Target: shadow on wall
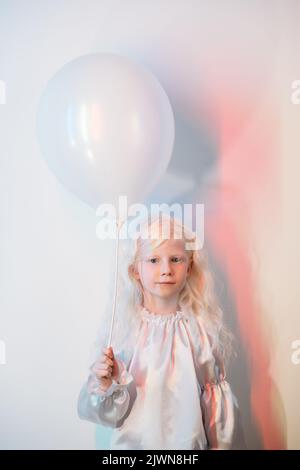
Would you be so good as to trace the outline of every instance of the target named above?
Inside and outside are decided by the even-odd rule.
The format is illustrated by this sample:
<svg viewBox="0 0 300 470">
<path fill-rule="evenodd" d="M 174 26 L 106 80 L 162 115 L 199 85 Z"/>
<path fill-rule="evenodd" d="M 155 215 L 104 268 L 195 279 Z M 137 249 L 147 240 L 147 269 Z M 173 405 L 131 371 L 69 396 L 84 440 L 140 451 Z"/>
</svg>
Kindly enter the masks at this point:
<svg viewBox="0 0 300 470">
<path fill-rule="evenodd" d="M 228 379 L 239 404 L 239 411 L 235 432 L 233 449 L 261 449 L 266 448 L 264 436 L 274 433 L 274 439 L 268 439 L 278 448 L 286 448 L 285 418 L 281 398 L 276 390 L 268 372 L 269 362 L 269 354 L 265 346 L 262 351 L 263 357 L 258 367 L 254 366 L 250 372 L 253 350 L 244 347 L 247 337 L 241 335 L 241 311 L 238 315 L 236 299 L 236 290 L 237 286 L 231 274 L 222 270 L 229 252 L 221 255 L 217 237 L 211 236 L 211 232 L 206 232 L 206 220 L 211 221 L 218 218 L 218 212 L 215 206 L 216 198 L 210 198 L 211 187 L 218 188 L 218 175 L 219 147 L 217 135 L 203 123 L 192 123 L 183 117 L 179 111 L 174 109 L 176 131 L 173 155 L 166 174 L 146 200 L 144 204 L 156 203 L 160 204 L 165 203 L 170 205 L 174 203 L 197 203 L 205 205 L 205 248 L 208 254 L 211 269 L 216 281 L 216 288 L 224 314 L 225 322 L 234 334 L 236 339 L 237 358 L 233 360 L 227 374 Z M 243 263 L 240 263 L 239 253 L 234 253 L 232 262 L 238 265 L 236 269 L 241 284 L 251 282 L 251 288 L 247 287 L 247 294 L 243 298 L 251 307 L 244 313 L 249 317 L 253 313 L 253 320 L 264 313 L 256 310 L 253 295 L 255 287 L 249 273 L 251 269 L 248 258 L 244 256 Z M 101 426 L 96 425 L 96 449 L 109 449 L 109 443 L 112 430 Z M 250 337 L 257 336 L 258 345 L 264 342 L 256 319 L 248 332 Z M 270 403 L 274 403 L 274 396 L 276 396 L 277 406 L 280 410 L 280 424 Z M 243 251 L 247 250 L 247 246 L 243 246 Z M 237 239 L 239 234 L 233 234 Z M 241 246 L 243 241 L 236 245 Z M 234 229 L 230 226 L 229 231 Z"/>
<path fill-rule="evenodd" d="M 217 259 L 212 256 L 212 247 L 208 247 L 210 267 L 214 275 L 216 290 L 224 312 L 224 320 L 234 335 L 236 340 L 235 347 L 237 357 L 233 359 L 227 371 L 227 377 L 233 391 L 237 398 L 239 406 L 239 413 L 237 420 L 233 442 L 233 449 L 263 449 L 262 441 L 259 430 L 252 417 L 250 399 L 251 382 L 246 351 L 245 352 L 237 323 L 237 317 L 234 299 L 234 294 L 231 290 L 229 281 L 220 266 Z"/>
<path fill-rule="evenodd" d="M 255 280 L 251 274 L 251 269 L 248 257 L 239 252 L 238 243 L 232 243 L 236 250 L 231 254 L 236 267 L 234 276 L 229 267 L 227 274 L 223 272 L 220 263 L 220 256 L 212 257 L 213 247 L 209 248 L 210 265 L 215 277 L 217 291 L 224 313 L 225 321 L 235 335 L 237 356 L 231 363 L 228 373 L 230 383 L 239 403 L 240 415 L 240 422 L 236 430 L 235 443 L 236 448 L 253 449 L 287 449 L 286 418 L 282 399 L 269 373 L 271 350 L 269 338 L 265 338 L 260 326 L 260 318 L 264 316 L 262 309 L 259 305 L 255 295 Z M 270 324 L 270 335 L 272 326 Z"/>
</svg>

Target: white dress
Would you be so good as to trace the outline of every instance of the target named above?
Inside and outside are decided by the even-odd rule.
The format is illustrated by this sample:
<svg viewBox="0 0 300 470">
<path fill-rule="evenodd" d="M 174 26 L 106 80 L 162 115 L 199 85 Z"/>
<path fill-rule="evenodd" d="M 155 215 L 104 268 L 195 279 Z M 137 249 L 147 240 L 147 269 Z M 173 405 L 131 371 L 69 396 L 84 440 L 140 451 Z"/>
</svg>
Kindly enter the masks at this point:
<svg viewBox="0 0 300 470">
<path fill-rule="evenodd" d="M 238 406 L 236 398 L 231 390 L 229 383 L 225 379 L 226 375 L 223 367 L 218 366 L 211 349 L 209 340 L 201 319 L 192 313 L 180 311 L 161 315 L 150 312 L 145 308 L 140 308 L 141 318 L 138 338 L 130 359 L 127 364 L 121 353 L 114 355 L 118 362 L 120 373 L 117 381 L 114 381 L 106 392 L 99 390 L 97 378 L 92 373 L 81 389 L 78 400 L 78 414 L 80 418 L 114 428 L 109 449 L 151 450 L 155 449 L 184 450 L 231 449 L 235 420 L 234 408 Z"/>
</svg>

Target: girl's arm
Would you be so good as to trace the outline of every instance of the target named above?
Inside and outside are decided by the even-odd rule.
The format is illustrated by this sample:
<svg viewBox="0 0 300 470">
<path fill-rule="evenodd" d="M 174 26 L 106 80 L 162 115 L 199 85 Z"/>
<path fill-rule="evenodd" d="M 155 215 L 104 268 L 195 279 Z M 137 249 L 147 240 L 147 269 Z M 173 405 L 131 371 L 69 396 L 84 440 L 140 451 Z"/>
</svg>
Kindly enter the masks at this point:
<svg viewBox="0 0 300 470">
<path fill-rule="evenodd" d="M 226 373 L 223 360 L 212 349 L 210 341 L 203 321 L 201 317 L 195 316 L 192 321 L 196 320 L 190 331 L 193 338 L 196 368 L 200 394 L 200 400 L 203 422 L 208 444 L 208 449 L 213 450 L 224 449 L 229 449 L 233 447 L 236 427 L 238 419 L 238 403 L 236 398 L 232 391 L 230 386 L 226 379 Z"/>
<path fill-rule="evenodd" d="M 126 370 L 126 366 L 123 360 L 115 357 L 115 359 L 118 363 L 119 371 L 119 375 L 117 379 L 113 381 L 109 388 L 104 393 L 99 387 L 98 379 L 94 374 L 90 374 L 88 379 L 81 389 L 78 399 L 77 408 L 78 416 L 83 419 L 99 424 L 115 428 L 118 427 L 118 423 L 125 415 L 129 407 L 130 397 L 128 386 L 133 380 L 132 375 Z"/>
<path fill-rule="evenodd" d="M 226 375 L 222 365 L 222 371 L 217 367 L 213 358 L 203 365 L 202 375 L 200 399 L 204 426 L 207 438 L 209 450 L 226 450 L 232 448 L 234 431 L 236 424 L 236 418 L 238 405 L 237 400 L 233 393 L 229 384 L 225 379 Z"/>
<path fill-rule="evenodd" d="M 203 415 L 205 430 L 207 438 L 209 450 L 227 450 L 232 448 L 232 444 L 235 422 L 235 412 L 234 407 L 237 406 L 236 400 L 227 381 L 223 380 L 217 384 L 206 384 L 204 389 L 202 387 L 201 402 L 201 406 Z"/>
</svg>

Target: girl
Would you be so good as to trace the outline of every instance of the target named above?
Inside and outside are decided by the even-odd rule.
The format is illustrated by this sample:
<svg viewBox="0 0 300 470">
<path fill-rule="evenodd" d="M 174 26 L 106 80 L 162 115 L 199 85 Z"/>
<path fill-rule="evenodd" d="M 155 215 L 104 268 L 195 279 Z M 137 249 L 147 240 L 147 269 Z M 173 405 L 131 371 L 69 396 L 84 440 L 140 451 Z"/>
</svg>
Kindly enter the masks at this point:
<svg viewBox="0 0 300 470">
<path fill-rule="evenodd" d="M 196 249 L 194 234 L 174 218 L 159 215 L 154 221 L 147 220 L 142 227 L 142 232 L 137 240 L 128 239 L 129 250 L 122 252 L 125 262 L 120 264 L 126 272 L 120 273 L 120 294 L 118 303 L 120 311 L 115 313 L 120 322 L 116 322 L 115 345 L 118 350 L 104 347 L 107 334 L 104 326 L 101 330 L 101 337 L 97 341 L 97 358 L 90 368 L 91 372 L 79 395 L 78 402 L 78 413 L 80 418 L 114 428 L 109 449 L 177 449 L 194 450 L 231 448 L 235 421 L 235 409 L 239 406 L 226 378 L 225 366 L 232 352 L 232 335 L 222 322 L 223 313 L 217 303 L 213 288 L 213 282 L 203 251 Z"/>
</svg>

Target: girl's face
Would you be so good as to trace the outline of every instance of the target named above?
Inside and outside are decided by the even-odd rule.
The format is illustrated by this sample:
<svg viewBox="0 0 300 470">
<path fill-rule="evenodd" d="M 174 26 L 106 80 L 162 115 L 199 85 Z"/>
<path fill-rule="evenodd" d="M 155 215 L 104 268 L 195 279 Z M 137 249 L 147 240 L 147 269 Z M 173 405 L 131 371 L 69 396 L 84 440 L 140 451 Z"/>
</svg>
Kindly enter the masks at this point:
<svg viewBox="0 0 300 470">
<path fill-rule="evenodd" d="M 150 243 L 147 248 L 142 252 L 141 257 L 137 264 L 137 268 L 135 271 L 135 278 L 139 280 L 142 286 L 146 298 L 153 301 L 158 300 L 168 301 L 172 302 L 177 301 L 178 297 L 186 282 L 187 277 L 190 275 L 191 266 L 188 255 L 184 248 L 184 241 L 181 239 L 167 239 L 158 247 L 152 250 Z"/>
</svg>

